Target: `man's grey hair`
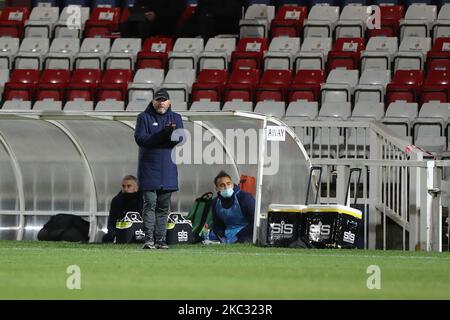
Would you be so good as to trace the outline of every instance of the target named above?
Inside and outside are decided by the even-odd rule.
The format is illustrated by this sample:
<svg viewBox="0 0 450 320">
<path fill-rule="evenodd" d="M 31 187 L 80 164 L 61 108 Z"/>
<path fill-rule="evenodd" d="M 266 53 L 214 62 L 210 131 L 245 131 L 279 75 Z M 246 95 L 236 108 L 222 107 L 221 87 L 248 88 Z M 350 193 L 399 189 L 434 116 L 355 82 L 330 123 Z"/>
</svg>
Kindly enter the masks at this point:
<svg viewBox="0 0 450 320">
<path fill-rule="evenodd" d="M 134 180 L 132 181 L 137 182 L 137 178 L 135 176 L 131 175 L 126 175 L 122 180 L 122 181 L 129 180 Z"/>
</svg>

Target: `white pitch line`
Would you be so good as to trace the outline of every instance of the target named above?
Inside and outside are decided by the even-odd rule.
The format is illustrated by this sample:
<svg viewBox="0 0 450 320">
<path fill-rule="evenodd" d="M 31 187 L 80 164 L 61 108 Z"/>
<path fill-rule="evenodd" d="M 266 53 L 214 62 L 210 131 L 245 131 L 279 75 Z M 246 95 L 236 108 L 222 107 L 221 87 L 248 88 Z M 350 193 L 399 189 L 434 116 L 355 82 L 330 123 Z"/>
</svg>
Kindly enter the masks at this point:
<svg viewBox="0 0 450 320">
<path fill-rule="evenodd" d="M 213 250 L 200 250 L 178 249 L 173 249 L 168 251 L 164 251 L 164 254 L 176 254 L 180 253 L 201 254 L 231 255 L 256 256 L 295 256 L 303 258 L 314 257 L 326 257 L 349 258 L 370 258 L 374 259 L 381 258 L 405 259 L 432 260 L 450 260 L 450 256 L 435 257 L 417 256 L 411 256 L 391 255 L 393 256 L 385 255 L 357 255 L 351 254 L 347 255 L 343 254 L 316 254 L 296 252 L 291 253 L 281 252 L 229 252 L 223 251 L 221 252 Z M 77 248 L 7 248 L 0 248 L 0 251 L 13 250 L 44 251 L 50 252 L 55 250 L 62 251 L 92 252 L 103 252 L 111 248 L 93 248 L 89 249 Z M 148 251 L 150 250 L 135 249 L 123 249 L 124 253 L 152 254 Z M 159 249 L 154 252 L 161 252 Z"/>
</svg>

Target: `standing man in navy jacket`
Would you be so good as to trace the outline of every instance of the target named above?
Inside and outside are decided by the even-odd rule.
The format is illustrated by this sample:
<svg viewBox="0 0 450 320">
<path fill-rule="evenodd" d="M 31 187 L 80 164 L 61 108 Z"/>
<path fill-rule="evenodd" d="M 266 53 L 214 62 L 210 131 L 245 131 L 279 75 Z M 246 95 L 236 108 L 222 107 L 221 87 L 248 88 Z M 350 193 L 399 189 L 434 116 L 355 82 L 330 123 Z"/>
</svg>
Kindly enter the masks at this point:
<svg viewBox="0 0 450 320">
<path fill-rule="evenodd" d="M 139 147 L 138 168 L 138 179 L 139 189 L 142 193 L 144 202 L 143 209 L 143 221 L 146 240 L 143 249 L 168 249 L 166 242 L 166 225 L 169 212 L 170 201 L 172 192 L 178 190 L 178 176 L 176 164 L 172 160 L 171 154 L 174 147 L 183 140 L 182 135 L 173 134 L 174 130 L 183 129 L 182 119 L 180 115 L 171 111 L 171 104 L 168 92 L 164 89 L 159 89 L 147 109 L 138 116 L 135 131 L 135 140 Z"/>
</svg>

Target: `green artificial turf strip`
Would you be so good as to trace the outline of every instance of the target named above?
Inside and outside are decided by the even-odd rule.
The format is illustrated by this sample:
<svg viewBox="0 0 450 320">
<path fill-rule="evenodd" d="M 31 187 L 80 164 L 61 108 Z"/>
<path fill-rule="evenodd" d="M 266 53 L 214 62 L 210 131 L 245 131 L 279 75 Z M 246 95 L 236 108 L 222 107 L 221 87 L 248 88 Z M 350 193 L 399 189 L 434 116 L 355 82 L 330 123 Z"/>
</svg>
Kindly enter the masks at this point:
<svg viewBox="0 0 450 320">
<path fill-rule="evenodd" d="M 450 253 L 348 250 L 321 250 L 265 248 L 248 245 L 192 245 L 174 246 L 169 250 L 142 250 L 140 245 L 86 244 L 54 242 L 0 241 L 0 299 L 450 299 Z M 81 270 L 81 290 L 67 290 L 66 283 L 69 276 L 66 272 L 69 265 L 78 265 Z M 369 265 L 378 265 L 381 270 L 381 290 L 369 290 L 366 285 L 369 275 L 366 271 Z"/>
</svg>

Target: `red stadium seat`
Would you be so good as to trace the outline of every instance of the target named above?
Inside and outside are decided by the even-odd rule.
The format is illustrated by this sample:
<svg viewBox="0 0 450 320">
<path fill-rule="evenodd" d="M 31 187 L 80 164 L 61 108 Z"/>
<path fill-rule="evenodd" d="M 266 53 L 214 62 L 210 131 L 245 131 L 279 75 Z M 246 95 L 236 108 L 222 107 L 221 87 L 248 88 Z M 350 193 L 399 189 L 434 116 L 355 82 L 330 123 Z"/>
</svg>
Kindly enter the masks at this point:
<svg viewBox="0 0 450 320">
<path fill-rule="evenodd" d="M 284 5 L 279 8 L 275 17 L 271 23 L 271 30 L 270 28 L 272 38 L 280 36 L 298 37 L 300 36 L 304 21 L 307 15 L 307 10 L 306 6 L 300 6 Z"/>
<path fill-rule="evenodd" d="M 443 71 L 439 70 L 430 70 L 426 78 L 422 87 L 421 96 L 421 104 L 432 101 L 438 101 L 446 103 L 449 102 L 449 89 L 450 71 L 446 70 Z"/>
<path fill-rule="evenodd" d="M 232 70 L 239 69 L 261 69 L 263 56 L 264 52 L 268 50 L 268 39 L 264 38 L 242 38 L 239 42 L 235 51 L 232 52 L 231 59 L 231 66 Z"/>
<path fill-rule="evenodd" d="M 240 100 L 247 101 L 253 101 L 254 92 L 257 85 L 259 84 L 260 72 L 258 69 L 237 69 L 232 72 L 228 83 L 224 89 L 224 101 Z"/>
<path fill-rule="evenodd" d="M 446 37 L 442 37 L 436 39 L 432 48 L 427 55 L 427 70 L 437 69 L 438 70 L 449 70 L 450 52 L 450 38 Z"/>
<path fill-rule="evenodd" d="M 450 52 L 450 38 L 448 37 L 441 37 L 436 39 L 432 47 L 431 52 Z"/>
<path fill-rule="evenodd" d="M 109 69 L 104 72 L 102 77 L 102 81 L 98 87 L 96 95 L 97 101 L 101 101 L 111 99 L 120 101 L 124 101 L 126 99 L 128 84 L 132 81 L 133 75 L 131 70 L 117 69 Z"/>
<path fill-rule="evenodd" d="M 48 69 L 44 70 L 40 78 L 39 84 L 37 86 L 36 96 L 35 100 L 52 99 L 58 101 L 62 101 L 64 97 L 64 91 L 66 87 L 69 82 L 70 76 L 70 71 L 66 70 Z"/>
<path fill-rule="evenodd" d="M 391 82 L 387 85 L 386 90 L 386 102 L 388 106 L 393 101 L 403 100 L 407 102 L 418 102 L 418 97 L 420 89 L 423 83 L 424 76 L 422 70 L 397 70 Z"/>
<path fill-rule="evenodd" d="M 335 42 L 332 50 L 328 54 L 328 59 L 327 66 L 329 71 L 336 68 L 344 68 L 352 70 L 359 68 L 359 63 L 361 51 L 365 49 L 364 39 L 360 38 L 338 38 Z"/>
<path fill-rule="evenodd" d="M 93 101 L 95 96 L 96 88 L 97 88 L 101 78 L 101 71 L 97 69 L 77 69 L 73 72 L 71 80 L 67 88 L 66 93 L 66 100 L 69 101 L 76 99 L 83 99 L 87 101 Z"/>
<path fill-rule="evenodd" d="M 2 11 L 0 17 L 0 38 L 5 36 L 10 37 L 22 38 L 24 35 L 24 24 L 26 20 L 28 20 L 30 12 L 28 8 L 22 7 L 5 7 Z"/>
<path fill-rule="evenodd" d="M 421 86 L 423 82 L 423 71 L 421 70 L 397 70 L 395 73 L 391 83 L 399 84 L 412 85 Z"/>
<path fill-rule="evenodd" d="M 161 37 L 149 37 L 144 43 L 142 51 L 139 52 L 137 56 L 137 69 L 148 68 L 165 69 L 167 64 L 168 57 L 168 53 L 173 50 L 173 41 L 171 38 Z"/>
<path fill-rule="evenodd" d="M 397 37 L 399 28 L 400 21 L 404 16 L 404 7 L 400 5 L 381 5 L 379 6 L 381 13 L 380 29 L 368 29 L 368 36 L 371 37 L 376 36 Z"/>
<path fill-rule="evenodd" d="M 445 58 L 443 59 L 432 59 L 427 62 L 427 70 L 428 72 L 432 70 L 439 70 L 443 71 L 445 70 L 450 71 L 450 58 Z"/>
<path fill-rule="evenodd" d="M 279 101 L 284 101 L 287 93 L 287 89 L 291 83 L 292 79 L 292 72 L 289 70 L 268 70 L 264 72 L 264 73 L 259 84 L 256 89 L 256 102 L 268 100 Z"/>
<path fill-rule="evenodd" d="M 320 92 L 320 88 L 321 84 L 325 82 L 325 75 L 323 70 L 299 70 L 296 75 L 289 89 L 288 98 L 288 102 L 291 102 L 299 100 L 318 101 L 319 96 Z"/>
<path fill-rule="evenodd" d="M 203 69 L 199 74 L 196 81 L 192 87 L 192 101 L 198 101 L 202 99 L 208 99 L 212 101 L 221 101 L 221 99 L 223 88 L 227 82 L 228 75 L 226 70 L 219 70 Z"/>
<path fill-rule="evenodd" d="M 94 37 L 103 36 L 103 37 L 111 35 L 111 33 L 119 31 L 120 14 L 121 10 L 120 8 L 100 8 L 96 7 L 91 14 L 90 19 L 86 21 L 85 30 L 85 37 Z"/>
<path fill-rule="evenodd" d="M 17 99 L 27 101 L 32 101 L 34 97 L 34 92 L 35 88 L 39 81 L 39 77 L 40 73 L 38 70 L 30 69 L 17 69 L 12 71 L 12 73 L 10 77 L 10 81 L 5 84 L 3 96 L 3 100 L 12 100 Z"/>
</svg>

